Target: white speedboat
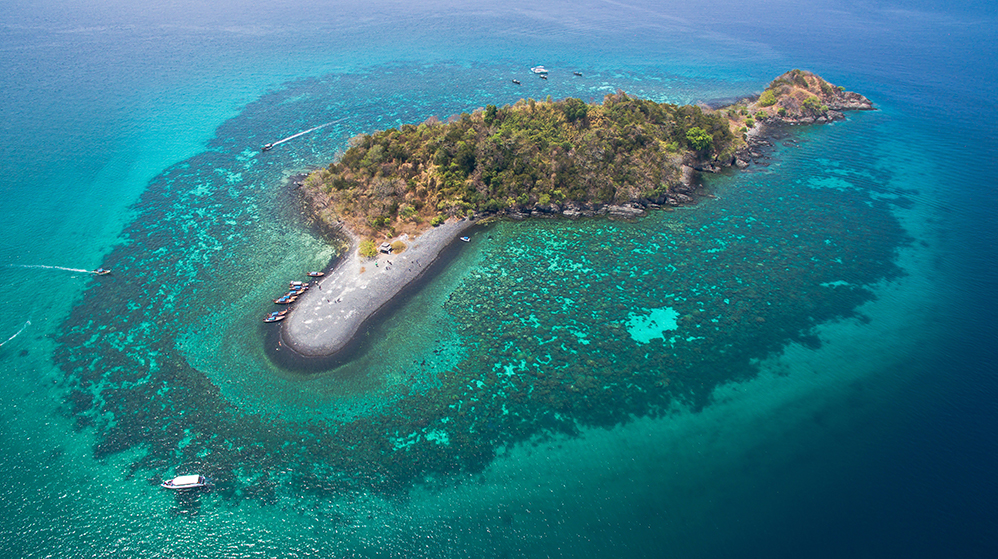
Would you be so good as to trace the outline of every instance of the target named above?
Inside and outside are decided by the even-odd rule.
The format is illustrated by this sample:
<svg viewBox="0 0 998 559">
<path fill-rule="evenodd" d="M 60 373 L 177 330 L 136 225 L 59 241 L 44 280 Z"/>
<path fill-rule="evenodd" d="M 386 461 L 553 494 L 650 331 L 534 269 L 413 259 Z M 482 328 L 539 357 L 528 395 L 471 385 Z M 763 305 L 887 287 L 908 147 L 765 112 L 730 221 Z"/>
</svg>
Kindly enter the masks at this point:
<svg viewBox="0 0 998 559">
<path fill-rule="evenodd" d="M 208 485 L 208 481 L 204 476 L 198 475 L 186 475 L 182 476 L 178 476 L 161 484 L 161 487 L 177 490 L 198 488 Z"/>
<path fill-rule="evenodd" d="M 533 67 L 532 66 L 531 71 L 536 74 L 547 74 L 548 72 L 549 71 L 542 66 L 536 66 L 538 67 Z"/>
</svg>

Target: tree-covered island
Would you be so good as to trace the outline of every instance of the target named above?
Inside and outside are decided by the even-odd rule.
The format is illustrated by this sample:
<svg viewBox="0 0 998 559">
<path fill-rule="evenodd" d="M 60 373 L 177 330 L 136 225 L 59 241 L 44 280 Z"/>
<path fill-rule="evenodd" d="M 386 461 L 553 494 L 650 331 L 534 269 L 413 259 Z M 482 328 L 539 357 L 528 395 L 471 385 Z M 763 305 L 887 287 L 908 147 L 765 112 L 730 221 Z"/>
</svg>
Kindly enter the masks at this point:
<svg viewBox="0 0 998 559">
<path fill-rule="evenodd" d="M 601 104 L 588 104 L 578 99 L 536 101 L 530 98 L 501 108 L 490 104 L 483 109 L 449 118 L 446 124 L 432 117 L 425 122 L 354 137 L 337 162 L 309 174 L 303 188 L 318 219 L 332 226 L 342 225 L 360 237 L 384 239 L 403 233 L 417 233 L 452 216 L 522 215 L 534 212 L 586 215 L 608 210 L 625 215 L 651 207 L 692 203 L 695 171 L 716 171 L 732 165 L 742 166 L 749 160 L 751 131 L 761 124 L 826 122 L 842 118 L 841 110 L 873 108 L 867 98 L 835 86 L 809 72 L 793 70 L 775 79 L 759 97 L 715 110 L 699 105 L 682 106 L 639 99 L 620 92 L 606 96 Z"/>
</svg>

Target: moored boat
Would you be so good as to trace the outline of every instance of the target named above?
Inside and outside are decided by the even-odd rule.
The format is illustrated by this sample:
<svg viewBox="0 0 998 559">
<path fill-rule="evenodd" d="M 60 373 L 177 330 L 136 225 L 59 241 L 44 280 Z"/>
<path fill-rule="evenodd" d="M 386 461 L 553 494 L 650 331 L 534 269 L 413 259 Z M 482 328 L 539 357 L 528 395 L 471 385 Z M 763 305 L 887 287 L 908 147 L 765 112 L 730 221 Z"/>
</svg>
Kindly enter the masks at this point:
<svg viewBox="0 0 998 559">
<path fill-rule="evenodd" d="M 285 314 L 279 314 L 275 315 L 269 315 L 262 320 L 266 323 L 272 323 L 279 322 L 285 319 L 287 315 Z"/>
<path fill-rule="evenodd" d="M 530 71 L 536 74 L 547 74 L 548 72 L 549 71 L 542 66 L 536 66 L 538 67 L 532 67 Z"/>
<path fill-rule="evenodd" d="M 470 242 L 470 237 L 464 236 L 463 236 L 459 238 L 461 239 L 460 240 L 464 242 Z"/>
<path fill-rule="evenodd" d="M 285 295 L 278 299 L 274 300 L 274 304 L 290 304 L 295 302 L 298 296 Z"/>
<path fill-rule="evenodd" d="M 516 79 L 512 79 L 512 83 L 517 84 L 515 85 L 520 85 L 521 83 L 520 81 Z"/>
<path fill-rule="evenodd" d="M 306 274 L 310 277 L 321 277 L 325 275 L 324 272 L 320 271 L 311 271 Z"/>
<path fill-rule="evenodd" d="M 179 476 L 161 483 L 161 487 L 175 490 L 190 489 L 208 486 L 208 481 L 204 476 L 198 475 L 185 475 L 183 476 Z"/>
<path fill-rule="evenodd" d="M 575 74 L 573 75 L 580 77 L 582 76 L 582 73 L 577 71 L 572 73 Z"/>
</svg>

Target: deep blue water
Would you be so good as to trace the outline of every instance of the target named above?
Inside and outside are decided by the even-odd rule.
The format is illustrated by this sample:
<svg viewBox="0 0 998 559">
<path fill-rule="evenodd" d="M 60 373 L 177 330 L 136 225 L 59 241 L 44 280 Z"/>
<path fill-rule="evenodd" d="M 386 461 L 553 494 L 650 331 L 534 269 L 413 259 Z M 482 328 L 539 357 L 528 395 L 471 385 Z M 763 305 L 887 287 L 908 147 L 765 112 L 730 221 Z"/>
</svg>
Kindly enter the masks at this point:
<svg viewBox="0 0 998 559">
<path fill-rule="evenodd" d="M 0 548 L 4 556 L 683 557 L 991 557 L 998 549 L 995 533 L 996 347 L 998 204 L 994 92 L 998 90 L 996 7 L 986 3 L 666 2 L 365 3 L 279 2 L 260 4 L 14 3 L 0 17 L 0 130 L 7 146 L 0 153 L 0 281 L 6 311 L 0 319 L 2 490 Z M 375 327 L 357 360 L 334 370 L 303 374 L 273 365 L 260 316 L 283 281 L 329 262 L 336 250 L 305 219 L 285 177 L 329 162 L 352 135 L 532 97 L 597 99 L 618 89 L 660 101 L 683 103 L 747 96 L 796 66 L 871 97 L 879 109 L 826 127 L 789 130 L 766 166 L 704 179 L 711 198 L 692 208 L 653 214 L 637 222 L 539 221 L 494 224 L 454 254 L 446 269 Z M 196 470 L 216 480 L 212 491 L 180 496 L 158 489 L 158 479 Z M 338 118 L 343 120 L 261 154 L 258 146 Z M 540 63 L 552 69 L 548 82 L 531 79 L 526 69 Z M 103 279 L 85 273 L 100 265 L 116 271 Z"/>
</svg>

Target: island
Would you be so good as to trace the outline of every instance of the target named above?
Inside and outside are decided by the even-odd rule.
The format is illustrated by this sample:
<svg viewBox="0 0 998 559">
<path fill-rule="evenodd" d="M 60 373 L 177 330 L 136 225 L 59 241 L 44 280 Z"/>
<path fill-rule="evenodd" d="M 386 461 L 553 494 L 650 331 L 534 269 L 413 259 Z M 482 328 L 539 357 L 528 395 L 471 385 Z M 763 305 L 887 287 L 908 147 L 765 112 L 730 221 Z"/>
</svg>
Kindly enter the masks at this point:
<svg viewBox="0 0 998 559">
<path fill-rule="evenodd" d="M 522 219 L 531 216 L 638 218 L 649 210 L 693 204 L 704 195 L 699 188 L 698 173 L 748 167 L 771 126 L 825 123 L 844 118 L 842 111 L 874 109 L 869 99 L 831 84 L 813 73 L 795 69 L 775 78 L 761 94 L 717 109 L 704 105 L 676 105 L 635 98 L 619 91 L 592 105 L 577 99 L 535 101 L 531 98 L 503 107 L 492 105 L 442 121 L 434 117 L 423 122 L 354 137 L 336 162 L 308 174 L 300 183 L 305 202 L 317 221 L 344 240 L 344 249 L 332 269 L 303 296 L 280 330 L 280 346 L 305 359 L 329 358 L 344 350 L 367 322 L 437 262 L 442 251 L 478 223 L 500 218 Z"/>
</svg>

